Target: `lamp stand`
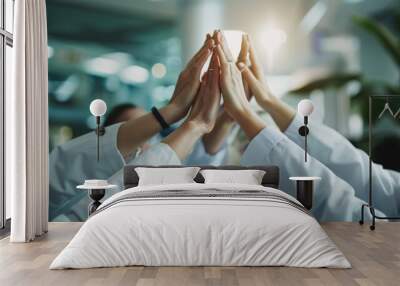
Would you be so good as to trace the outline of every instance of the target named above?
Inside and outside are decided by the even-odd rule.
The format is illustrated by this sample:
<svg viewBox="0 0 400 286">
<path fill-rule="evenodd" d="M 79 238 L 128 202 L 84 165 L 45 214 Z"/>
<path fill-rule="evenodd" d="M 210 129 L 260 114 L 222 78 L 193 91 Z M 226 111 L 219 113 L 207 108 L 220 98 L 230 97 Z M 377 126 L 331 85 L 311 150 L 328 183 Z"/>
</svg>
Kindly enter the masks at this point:
<svg viewBox="0 0 400 286">
<path fill-rule="evenodd" d="M 304 125 L 300 127 L 298 131 L 300 135 L 301 136 L 305 137 L 305 149 L 304 147 L 305 153 L 305 162 L 307 162 L 307 144 L 307 136 L 309 133 L 309 128 L 307 127 L 308 121 L 308 116 L 305 116 L 304 119 Z"/>
<path fill-rule="evenodd" d="M 97 162 L 99 162 L 100 158 L 100 136 L 103 136 L 105 133 L 105 128 L 102 126 L 100 126 L 100 116 L 96 116 L 96 128 L 95 132 L 97 136 Z"/>
</svg>

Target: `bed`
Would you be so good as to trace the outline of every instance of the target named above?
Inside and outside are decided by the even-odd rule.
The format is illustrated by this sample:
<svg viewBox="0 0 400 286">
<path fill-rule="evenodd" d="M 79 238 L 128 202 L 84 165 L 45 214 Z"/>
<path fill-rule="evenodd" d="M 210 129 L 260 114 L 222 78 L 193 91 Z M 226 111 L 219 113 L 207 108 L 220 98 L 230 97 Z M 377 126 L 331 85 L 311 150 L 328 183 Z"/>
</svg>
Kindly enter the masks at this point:
<svg viewBox="0 0 400 286">
<path fill-rule="evenodd" d="M 272 266 L 350 268 L 350 263 L 327 235 L 313 216 L 295 199 L 279 190 L 279 169 L 275 166 L 253 166 L 248 168 L 235 166 L 201 166 L 200 169 L 239 170 L 253 169 L 266 171 L 260 185 L 205 183 L 201 173 L 195 177 L 195 183 L 143 186 L 138 186 L 139 178 L 136 171 L 138 166 L 126 166 L 124 170 L 124 190 L 107 199 L 85 223 L 67 246 L 55 259 L 49 269 L 112 267 L 138 265 L 151 266 Z M 173 168 L 181 168 L 181 166 L 167 166 Z"/>
</svg>

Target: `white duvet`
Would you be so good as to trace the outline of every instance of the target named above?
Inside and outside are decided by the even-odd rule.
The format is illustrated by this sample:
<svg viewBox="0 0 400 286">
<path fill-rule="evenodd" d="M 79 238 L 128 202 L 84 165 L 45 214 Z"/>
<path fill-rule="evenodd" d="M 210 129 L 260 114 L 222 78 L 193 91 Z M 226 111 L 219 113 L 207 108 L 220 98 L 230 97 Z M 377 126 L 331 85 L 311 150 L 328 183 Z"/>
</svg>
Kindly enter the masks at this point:
<svg viewBox="0 0 400 286">
<path fill-rule="evenodd" d="M 87 220 L 72 240 L 51 264 L 50 269 L 106 267 L 135 265 L 156 266 L 275 266 L 348 268 L 351 265 L 313 217 L 290 205 L 256 198 L 196 198 L 157 198 L 127 201 L 111 204 L 120 198 L 133 192 L 177 190 L 194 190 L 215 189 L 220 191 L 260 190 L 276 193 L 297 202 L 298 201 L 278 190 L 260 186 L 221 184 L 181 184 L 174 185 L 135 187 L 116 194 L 104 202 L 100 207 L 104 209 Z"/>
</svg>

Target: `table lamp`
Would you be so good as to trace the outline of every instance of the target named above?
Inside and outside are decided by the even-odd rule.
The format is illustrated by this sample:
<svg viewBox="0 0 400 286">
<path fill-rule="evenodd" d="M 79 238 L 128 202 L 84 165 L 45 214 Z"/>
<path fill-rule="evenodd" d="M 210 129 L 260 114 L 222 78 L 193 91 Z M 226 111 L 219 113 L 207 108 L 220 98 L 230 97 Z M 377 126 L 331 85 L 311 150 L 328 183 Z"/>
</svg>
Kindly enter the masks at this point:
<svg viewBox="0 0 400 286">
<path fill-rule="evenodd" d="M 305 162 L 307 162 L 307 136 L 309 132 L 309 128 L 307 127 L 308 123 L 308 116 L 310 116 L 314 109 L 314 107 L 312 101 L 308 99 L 304 99 L 299 102 L 298 107 L 298 113 L 304 117 L 304 125 L 300 127 L 298 131 L 301 136 L 305 137 Z"/>
<path fill-rule="evenodd" d="M 99 137 L 104 135 L 105 133 L 105 128 L 101 126 L 100 125 L 100 118 L 105 114 L 107 110 L 107 106 L 105 102 L 100 99 L 96 99 L 91 102 L 90 107 L 90 111 L 93 116 L 95 116 L 96 120 L 96 132 L 95 130 L 97 137 L 97 160 L 99 163 L 100 155 L 100 148 L 99 143 L 100 139 Z"/>
</svg>

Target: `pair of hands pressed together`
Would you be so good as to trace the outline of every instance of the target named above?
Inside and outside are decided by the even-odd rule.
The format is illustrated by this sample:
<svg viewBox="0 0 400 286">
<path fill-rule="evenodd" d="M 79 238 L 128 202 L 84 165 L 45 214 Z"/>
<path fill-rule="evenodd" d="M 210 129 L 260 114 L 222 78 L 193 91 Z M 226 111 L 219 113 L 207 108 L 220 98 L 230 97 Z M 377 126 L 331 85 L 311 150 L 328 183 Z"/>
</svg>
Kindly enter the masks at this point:
<svg viewBox="0 0 400 286">
<path fill-rule="evenodd" d="M 261 119 L 251 108 L 248 100 L 254 95 L 257 101 L 261 106 L 266 107 L 272 102 L 274 97 L 270 95 L 269 91 L 263 81 L 263 72 L 256 57 L 254 50 L 250 42 L 248 35 L 243 35 L 241 49 L 236 63 L 235 63 L 226 41 L 221 32 L 216 31 L 213 36 L 211 42 L 216 45 L 212 52 L 212 59 L 208 70 L 201 81 L 198 93 L 194 100 L 193 107 L 186 122 L 194 126 L 201 125 L 200 132 L 206 133 L 211 132 L 218 118 L 232 119 L 240 125 L 248 137 L 252 138 L 265 127 L 265 123 Z M 221 92 L 224 100 L 224 110 L 222 116 L 218 117 L 219 103 L 220 101 L 219 96 Z M 251 69 L 246 65 L 248 54 L 250 59 Z M 210 36 L 208 36 L 206 42 L 210 40 Z M 196 68 L 201 70 L 201 66 Z M 199 77 L 198 72 L 195 76 Z"/>
<path fill-rule="evenodd" d="M 250 139 L 260 132 L 265 127 L 265 123 L 250 107 L 249 99 L 254 96 L 258 104 L 273 117 L 279 128 L 283 131 L 288 127 L 295 114 L 294 110 L 282 102 L 276 99 L 270 92 L 268 87 L 264 81 L 264 73 L 248 35 L 243 35 L 241 49 L 237 61 L 235 63 L 225 38 L 220 31 L 215 31 L 212 39 L 216 46 L 213 52 L 213 59 L 218 54 L 218 61 L 213 60 L 210 69 L 215 71 L 219 62 L 220 76 L 219 86 L 215 86 L 215 80 L 211 83 L 206 81 L 201 83 L 201 85 L 210 85 L 209 89 L 200 90 L 196 101 L 202 98 L 216 99 L 217 90 L 220 89 L 224 100 L 224 112 L 232 119 L 238 123 Z M 217 119 L 215 106 L 219 103 L 216 100 L 208 102 L 207 108 L 210 113 L 208 115 L 208 125 L 207 131 L 211 131 L 213 126 L 211 119 Z M 208 110 L 205 110 L 199 114 L 206 115 Z M 247 65 L 247 58 L 249 57 L 250 66 Z M 214 73 L 216 79 L 218 75 Z"/>
<path fill-rule="evenodd" d="M 202 137 L 207 152 L 212 153 L 221 146 L 230 130 L 231 123 L 237 121 L 248 137 L 252 138 L 264 128 L 265 124 L 251 108 L 249 102 L 254 89 L 251 82 L 243 81 L 241 72 L 236 65 L 247 61 L 247 57 L 250 47 L 248 36 L 243 36 L 241 51 L 235 64 L 225 39 L 219 31 L 215 31 L 213 37 L 207 36 L 205 46 L 209 49 L 209 43 L 216 46 L 212 47 L 212 51 L 204 52 L 204 45 L 189 63 L 178 79 L 177 88 L 169 104 L 176 104 L 184 100 L 177 100 L 183 95 L 182 90 L 190 90 L 189 97 L 193 100 L 192 107 L 188 116 L 182 126 L 166 138 L 163 142 L 169 145 L 176 153 L 180 159 L 186 158 L 197 140 Z M 212 54 L 209 67 L 199 83 L 200 72 L 204 63 L 208 57 L 208 53 Z M 221 92 L 224 100 L 223 111 L 220 113 Z M 195 60 L 200 57 L 197 55 L 204 55 L 200 62 Z M 185 83 L 193 88 L 184 88 Z M 260 98 L 266 94 L 258 92 Z M 184 77 L 187 82 L 181 82 Z"/>
</svg>

